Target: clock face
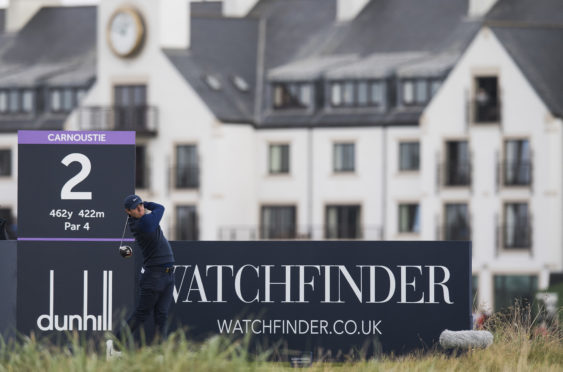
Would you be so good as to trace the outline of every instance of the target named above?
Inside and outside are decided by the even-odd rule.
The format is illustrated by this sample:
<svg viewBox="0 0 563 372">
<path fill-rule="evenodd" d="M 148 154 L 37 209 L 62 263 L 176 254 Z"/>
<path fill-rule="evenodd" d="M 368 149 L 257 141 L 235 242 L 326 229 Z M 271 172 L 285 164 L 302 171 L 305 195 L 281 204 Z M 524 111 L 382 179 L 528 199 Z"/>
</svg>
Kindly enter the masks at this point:
<svg viewBox="0 0 563 372">
<path fill-rule="evenodd" d="M 120 57 L 130 57 L 138 51 L 143 42 L 144 30 L 142 19 L 139 13 L 131 9 L 119 9 L 111 16 L 108 26 L 108 41 L 113 52 Z"/>
</svg>

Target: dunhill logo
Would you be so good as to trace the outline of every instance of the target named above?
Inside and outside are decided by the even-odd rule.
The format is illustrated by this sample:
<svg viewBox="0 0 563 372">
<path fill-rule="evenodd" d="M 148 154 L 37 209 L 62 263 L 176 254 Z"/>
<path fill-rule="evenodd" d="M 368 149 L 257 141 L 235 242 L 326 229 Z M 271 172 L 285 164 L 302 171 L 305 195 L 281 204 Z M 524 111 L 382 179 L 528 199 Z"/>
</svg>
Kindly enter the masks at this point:
<svg viewBox="0 0 563 372">
<path fill-rule="evenodd" d="M 40 315 L 37 319 L 37 325 L 40 330 L 45 331 L 73 331 L 71 330 L 85 331 L 89 329 L 95 331 L 105 331 L 112 330 L 112 291 L 113 271 L 103 270 L 103 294 L 102 315 L 96 315 L 88 314 L 88 270 L 84 270 L 83 283 L 83 310 L 81 315 L 77 314 L 67 315 L 54 315 L 54 270 L 50 270 L 50 284 L 49 307 L 49 313 Z"/>
</svg>

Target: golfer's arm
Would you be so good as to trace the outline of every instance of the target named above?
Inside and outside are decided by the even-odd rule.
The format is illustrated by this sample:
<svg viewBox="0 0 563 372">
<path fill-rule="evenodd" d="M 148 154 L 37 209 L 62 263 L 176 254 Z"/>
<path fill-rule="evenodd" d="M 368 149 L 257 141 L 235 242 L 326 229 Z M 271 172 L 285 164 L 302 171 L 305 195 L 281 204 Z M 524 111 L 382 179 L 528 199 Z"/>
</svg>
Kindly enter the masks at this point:
<svg viewBox="0 0 563 372">
<path fill-rule="evenodd" d="M 155 230 L 159 225 L 161 219 L 163 215 L 165 209 L 162 205 L 152 202 L 145 202 L 144 204 L 146 209 L 150 210 L 151 212 L 150 214 L 146 214 L 142 217 L 141 222 L 142 224 L 141 229 L 146 232 L 151 232 Z"/>
</svg>

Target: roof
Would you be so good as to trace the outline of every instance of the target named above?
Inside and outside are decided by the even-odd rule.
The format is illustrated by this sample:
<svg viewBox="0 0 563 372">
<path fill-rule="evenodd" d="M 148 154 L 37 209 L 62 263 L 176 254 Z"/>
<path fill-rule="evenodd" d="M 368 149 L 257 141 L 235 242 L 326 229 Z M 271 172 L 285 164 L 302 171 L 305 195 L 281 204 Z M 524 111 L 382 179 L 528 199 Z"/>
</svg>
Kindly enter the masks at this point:
<svg viewBox="0 0 563 372">
<path fill-rule="evenodd" d="M 557 25 L 563 25 L 563 2 L 560 0 L 499 0 L 492 8 L 486 16 L 486 22 L 490 25 L 498 25 L 513 26 L 518 25 L 523 26 L 544 25 L 542 26 Z"/>
<path fill-rule="evenodd" d="M 563 75 L 560 70 L 563 65 L 563 49 L 561 48 L 563 40 L 563 28 L 520 28 L 496 27 L 491 29 L 506 49 L 522 72 L 553 114 L 558 117 L 563 117 Z"/>
<path fill-rule="evenodd" d="M 214 17 L 194 17 L 191 22 L 191 50 L 165 50 L 166 55 L 181 74 L 198 93 L 217 118 L 225 122 L 251 122 L 254 110 L 255 89 L 244 91 L 237 88 L 232 80 L 237 76 L 242 79 L 251 87 L 255 87 L 256 75 L 258 24 L 257 19 L 222 18 Z M 220 89 L 215 89 L 206 82 L 207 76 L 211 76 L 220 83 Z"/>
<path fill-rule="evenodd" d="M 18 33 L 5 33 L 0 36 L 0 88 L 55 86 L 88 86 L 95 79 L 96 69 L 96 49 L 97 9 L 93 6 L 79 6 L 75 7 L 45 7 L 40 9 Z M 39 115 L 20 114 L 16 115 L 2 115 L 0 130 L 7 131 L 18 129 L 61 129 L 68 114 L 43 113 Z"/>
<path fill-rule="evenodd" d="M 536 1 L 522 0 L 500 0 L 491 10 L 486 17 L 485 24 L 489 26 L 532 86 L 553 114 L 559 117 L 563 117 L 563 76 L 560 71 L 563 65 L 563 51 L 561 47 L 563 39 L 563 0 L 540 0 Z"/>
<path fill-rule="evenodd" d="M 398 66 L 400 66 L 410 61 L 414 61 L 422 58 L 426 54 L 419 52 L 405 52 L 401 53 L 375 53 L 353 63 L 349 63 L 343 66 L 330 69 L 325 76 L 330 79 L 358 79 L 385 78 L 394 73 Z"/>
<path fill-rule="evenodd" d="M 282 80 L 283 81 L 309 81 L 317 79 L 321 77 L 323 72 L 335 66 L 347 65 L 358 60 L 358 55 L 332 55 L 330 56 L 318 56 L 297 61 L 272 69 L 268 73 L 268 77 L 270 81 Z"/>
<path fill-rule="evenodd" d="M 316 112 L 306 111 L 290 113 L 272 111 L 267 95 L 270 91 L 267 85 L 273 81 L 314 81 L 325 78 L 378 78 L 400 73 L 407 77 L 419 74 L 444 77 L 480 28 L 481 21 L 467 19 L 467 0 L 371 0 L 353 21 L 336 22 L 337 0 L 259 0 L 244 19 L 234 19 L 216 16 L 216 11 L 199 10 L 196 15 L 192 14 L 191 30 L 191 47 L 187 50 L 165 50 L 166 55 L 195 90 L 218 119 L 224 122 L 248 122 L 260 127 L 323 125 L 416 125 L 423 108 L 396 108 L 382 114 L 376 107 L 370 110 L 317 108 Z M 249 83 L 250 91 L 240 92 L 229 83 L 229 77 L 237 74 Z M 221 88 L 215 89 L 204 81 L 205 75 L 212 75 L 220 82 Z M 235 45 L 240 51 L 232 50 Z"/>
</svg>

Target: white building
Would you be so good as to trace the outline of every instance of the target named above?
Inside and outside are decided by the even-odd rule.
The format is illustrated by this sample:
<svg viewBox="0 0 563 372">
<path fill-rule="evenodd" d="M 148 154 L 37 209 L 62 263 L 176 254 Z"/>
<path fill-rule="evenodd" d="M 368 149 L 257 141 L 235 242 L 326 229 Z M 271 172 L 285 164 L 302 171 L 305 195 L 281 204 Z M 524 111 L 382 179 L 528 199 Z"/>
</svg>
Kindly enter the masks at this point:
<svg viewBox="0 0 563 372">
<path fill-rule="evenodd" d="M 62 128 L 71 129 L 137 130 L 137 192 L 144 198 L 161 202 L 168 207 L 164 226 L 170 238 L 216 240 L 264 239 L 473 240 L 473 278 L 479 302 L 500 307 L 510 302 L 513 296 L 529 296 L 548 285 L 550 273 L 563 270 L 562 237 L 561 104 L 559 76 L 548 61 L 563 62 L 555 40 L 561 40 L 561 5 L 552 0 L 537 4 L 524 0 L 498 0 L 431 0 L 431 4 L 410 0 L 230 0 L 210 2 L 132 0 L 123 2 L 101 0 L 97 7 L 43 8 L 25 22 L 8 19 L 7 24 L 22 25 L 21 31 L 1 36 L 0 111 L 6 114 L 0 121 L 13 123 L 0 142 L 15 151 L 15 128 Z M 30 42 L 42 36 L 40 29 L 52 31 L 60 45 L 81 51 L 72 66 L 64 56 L 25 65 Z M 27 90 L 33 91 L 32 116 L 2 108 L 2 89 L 19 92 L 21 107 L 28 107 Z M 92 17 L 96 10 L 95 26 L 84 27 L 78 38 L 56 33 L 65 18 Z M 30 81 L 25 87 L 11 80 L 9 47 L 23 50 L 15 62 Z M 14 172 L 0 186 L 15 195 Z M 45 120 L 61 112 L 57 122 Z"/>
</svg>

